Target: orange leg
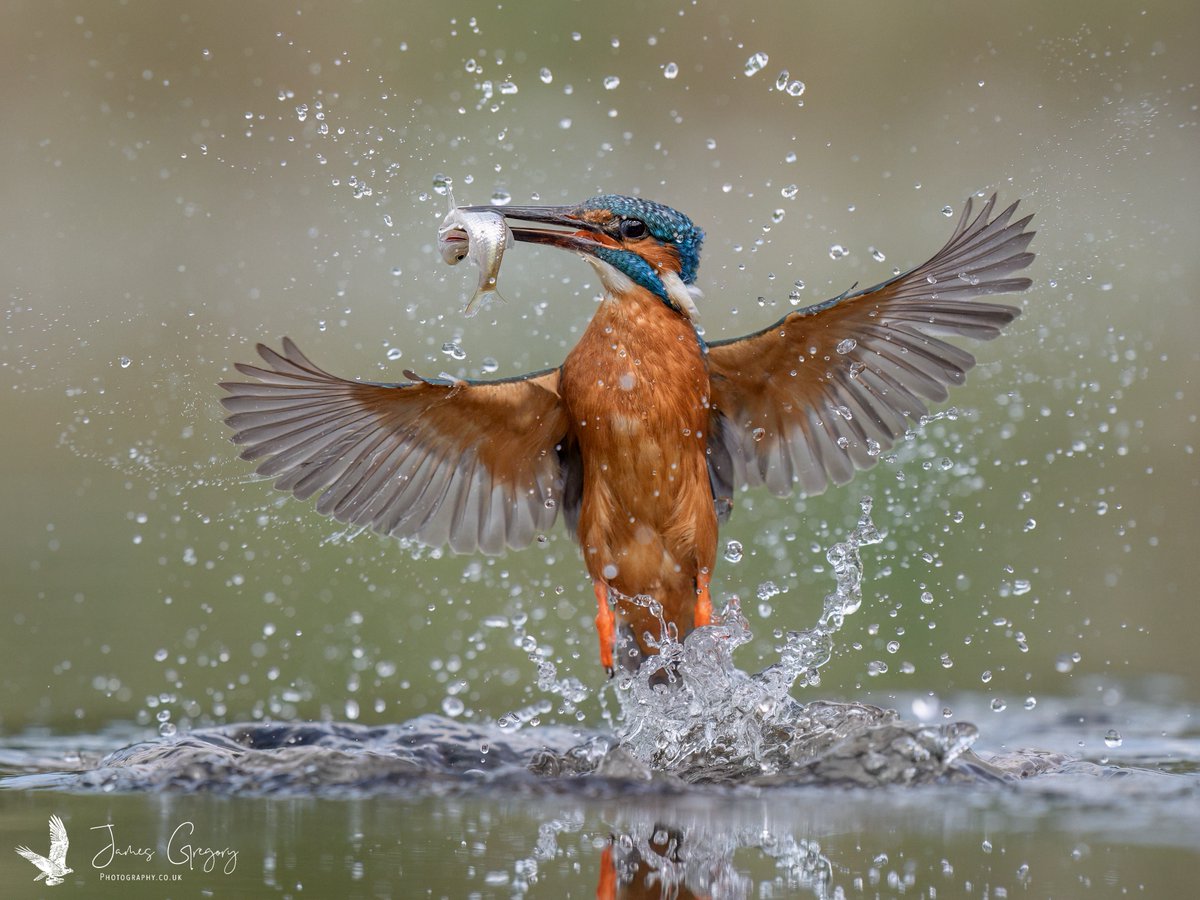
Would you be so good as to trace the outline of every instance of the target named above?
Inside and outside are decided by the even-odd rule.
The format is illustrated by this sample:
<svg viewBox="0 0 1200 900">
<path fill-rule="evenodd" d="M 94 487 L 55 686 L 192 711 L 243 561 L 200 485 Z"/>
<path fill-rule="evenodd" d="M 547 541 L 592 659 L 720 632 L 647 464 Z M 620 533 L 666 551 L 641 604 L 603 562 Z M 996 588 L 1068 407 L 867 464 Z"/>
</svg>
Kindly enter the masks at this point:
<svg viewBox="0 0 1200 900">
<path fill-rule="evenodd" d="M 694 615 L 694 626 L 698 628 L 711 624 L 712 614 L 712 603 L 709 589 L 710 575 L 706 572 L 700 572 L 697 577 L 697 597 Z"/>
<path fill-rule="evenodd" d="M 608 587 L 602 581 L 594 580 L 594 590 L 598 606 L 598 612 L 595 620 L 600 644 L 600 658 L 607 674 L 612 677 L 614 673 L 613 654 L 615 642 L 615 617 L 608 599 Z"/>
<path fill-rule="evenodd" d="M 615 900 L 617 893 L 617 876 L 613 856 L 611 841 L 602 851 L 600 863 L 600 874 L 596 894 L 597 900 Z"/>
</svg>

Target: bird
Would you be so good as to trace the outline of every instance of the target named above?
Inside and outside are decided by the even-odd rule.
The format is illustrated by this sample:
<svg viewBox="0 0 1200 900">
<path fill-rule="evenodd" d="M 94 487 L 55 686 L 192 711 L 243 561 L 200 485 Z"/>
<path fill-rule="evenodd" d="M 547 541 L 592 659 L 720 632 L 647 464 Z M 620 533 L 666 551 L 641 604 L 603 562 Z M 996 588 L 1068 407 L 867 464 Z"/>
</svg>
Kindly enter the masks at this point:
<svg viewBox="0 0 1200 900">
<path fill-rule="evenodd" d="M 33 881 L 39 881 L 45 878 L 47 885 L 56 885 L 62 883 L 64 875 L 73 873 L 73 869 L 66 866 L 66 857 L 69 845 L 69 841 L 65 826 L 57 815 L 52 815 L 49 820 L 50 842 L 49 857 L 45 857 L 22 845 L 15 848 L 16 852 L 41 870 Z"/>
<path fill-rule="evenodd" d="M 1033 282 L 1017 273 L 1032 262 L 1030 216 L 1014 220 L 1019 200 L 995 215 L 995 194 L 975 213 L 970 197 L 947 243 L 926 262 L 870 288 L 848 290 L 739 338 L 706 341 L 699 330 L 697 278 L 705 232 L 679 210 L 641 197 L 607 194 L 565 206 L 463 207 L 503 215 L 516 241 L 555 247 L 580 256 L 595 269 L 603 296 L 579 341 L 559 366 L 496 381 L 422 376 L 404 369 L 405 382 L 383 383 L 340 378 L 317 366 L 286 336 L 280 350 L 257 344 L 264 365 L 234 364 L 247 380 L 221 383 L 233 441 L 275 487 L 305 500 L 317 494 L 316 511 L 350 525 L 464 553 L 498 554 L 530 545 L 561 517 L 577 540 L 594 592 L 601 664 L 612 678 L 618 635 L 622 671 L 633 671 L 668 638 L 681 640 L 714 617 L 711 593 L 720 525 L 730 517 L 738 490 L 762 486 L 777 496 L 818 494 L 869 467 L 965 377 L 975 360 L 955 339 L 992 340 L 1021 310 L 977 297 L 1027 290 Z"/>
</svg>

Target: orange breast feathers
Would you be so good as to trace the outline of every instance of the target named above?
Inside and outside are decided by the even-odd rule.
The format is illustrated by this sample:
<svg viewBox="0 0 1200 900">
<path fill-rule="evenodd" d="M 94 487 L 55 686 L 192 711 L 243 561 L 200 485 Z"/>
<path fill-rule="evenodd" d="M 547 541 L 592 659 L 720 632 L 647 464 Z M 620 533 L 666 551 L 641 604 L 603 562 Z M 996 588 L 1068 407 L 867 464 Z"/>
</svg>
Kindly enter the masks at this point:
<svg viewBox="0 0 1200 900">
<path fill-rule="evenodd" d="M 561 388 L 572 434 L 579 447 L 584 474 L 578 533 L 589 575 L 627 597 L 649 595 L 663 605 L 665 618 L 679 626 L 680 637 L 691 630 L 699 575 L 710 573 L 715 561 L 717 525 L 706 460 L 709 381 L 699 342 L 690 323 L 648 294 L 636 300 L 606 301 L 563 366 Z M 644 609 L 618 602 L 618 613 L 634 622 L 639 639 Z"/>
</svg>

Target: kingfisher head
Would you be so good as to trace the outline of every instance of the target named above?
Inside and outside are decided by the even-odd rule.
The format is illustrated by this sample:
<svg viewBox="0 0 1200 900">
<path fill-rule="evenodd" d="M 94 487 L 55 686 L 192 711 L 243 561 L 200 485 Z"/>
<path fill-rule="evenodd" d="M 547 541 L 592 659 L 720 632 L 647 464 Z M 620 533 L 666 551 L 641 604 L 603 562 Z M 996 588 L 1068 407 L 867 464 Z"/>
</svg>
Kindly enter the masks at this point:
<svg viewBox="0 0 1200 900">
<path fill-rule="evenodd" d="M 694 286 L 704 234 L 687 216 L 668 206 L 644 199 L 620 195 L 600 195 L 572 206 L 550 207 L 470 207 L 472 211 L 499 212 L 507 219 L 558 226 L 562 229 L 512 227 L 515 240 L 552 245 L 579 253 L 595 267 L 607 292 L 617 298 L 640 287 L 656 296 L 671 308 L 690 317 L 696 314 L 693 299 L 700 294 Z"/>
</svg>

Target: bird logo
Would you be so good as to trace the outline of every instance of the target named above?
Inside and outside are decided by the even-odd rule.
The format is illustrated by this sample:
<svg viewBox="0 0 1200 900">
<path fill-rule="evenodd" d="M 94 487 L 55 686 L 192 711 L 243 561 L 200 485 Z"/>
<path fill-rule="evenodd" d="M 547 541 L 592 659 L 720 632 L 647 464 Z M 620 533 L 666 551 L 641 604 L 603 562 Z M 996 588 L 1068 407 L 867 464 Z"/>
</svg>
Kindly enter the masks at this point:
<svg viewBox="0 0 1200 900">
<path fill-rule="evenodd" d="M 73 869 L 66 866 L 66 857 L 69 845 L 69 841 L 66 829 L 62 821 L 56 814 L 49 818 L 50 841 L 49 856 L 45 857 L 22 845 L 15 848 L 16 852 L 42 871 L 33 879 L 38 882 L 44 878 L 48 886 L 54 886 L 63 883 L 65 875 L 73 873 Z"/>
</svg>

